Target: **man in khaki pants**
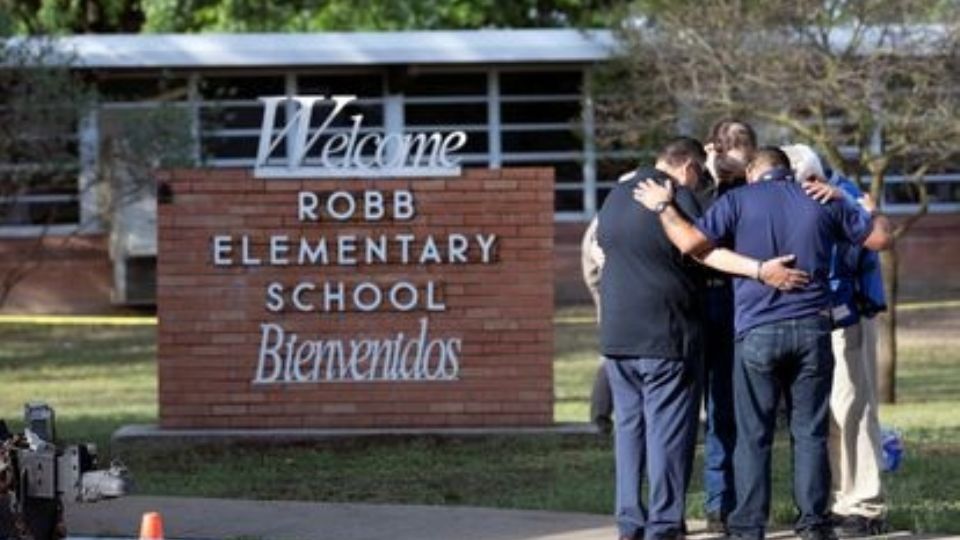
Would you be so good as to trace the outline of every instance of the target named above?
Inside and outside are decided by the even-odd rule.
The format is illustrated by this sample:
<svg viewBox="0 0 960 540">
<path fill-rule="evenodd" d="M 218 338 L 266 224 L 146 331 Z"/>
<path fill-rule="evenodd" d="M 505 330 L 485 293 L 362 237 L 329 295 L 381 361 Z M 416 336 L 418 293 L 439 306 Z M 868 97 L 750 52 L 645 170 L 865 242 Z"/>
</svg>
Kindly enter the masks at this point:
<svg viewBox="0 0 960 540">
<path fill-rule="evenodd" d="M 842 537 L 868 536 L 886 532 L 886 508 L 881 483 L 881 437 L 878 413 L 876 370 L 877 333 L 875 315 L 886 308 L 879 259 L 876 253 L 849 246 L 837 248 L 831 278 L 831 287 L 834 292 L 834 320 L 839 327 L 832 332 L 832 342 L 836 360 L 830 406 L 831 411 L 830 456 L 833 480 L 833 512 L 837 518 L 837 534 Z M 832 174 L 831 183 L 848 193 L 857 188 L 844 179 Z"/>
<path fill-rule="evenodd" d="M 844 244 L 836 247 L 832 258 L 830 284 L 833 295 L 832 316 L 835 326 L 832 336 L 832 346 L 836 361 L 830 402 L 831 420 L 829 446 L 832 481 L 832 507 L 838 536 L 848 538 L 880 534 L 886 531 L 886 506 L 880 480 L 881 444 L 876 385 L 876 357 L 877 337 L 875 315 L 886 308 L 878 254 L 860 247 Z M 823 199 L 843 197 L 859 199 L 862 195 L 856 185 L 836 174 L 825 171 L 815 152 L 806 145 L 792 145 L 785 148 L 798 181 L 807 182 L 808 191 L 818 191 Z"/>
<path fill-rule="evenodd" d="M 830 453 L 834 493 L 833 512 L 837 517 L 837 532 L 839 536 L 849 538 L 883 533 L 886 529 L 885 515 L 886 510 L 880 477 L 880 431 L 877 407 L 876 384 L 876 324 L 873 317 L 861 317 L 859 322 L 847 327 L 834 330 L 832 337 L 836 361 L 834 373 L 834 385 L 830 402 L 832 421 L 830 436 Z"/>
</svg>

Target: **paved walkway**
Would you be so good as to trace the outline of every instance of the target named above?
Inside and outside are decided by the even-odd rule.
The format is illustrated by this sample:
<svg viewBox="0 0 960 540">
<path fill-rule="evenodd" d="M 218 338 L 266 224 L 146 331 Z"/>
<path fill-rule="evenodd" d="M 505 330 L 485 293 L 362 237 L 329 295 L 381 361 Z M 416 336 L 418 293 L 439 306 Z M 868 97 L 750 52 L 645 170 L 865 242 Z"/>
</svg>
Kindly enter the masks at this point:
<svg viewBox="0 0 960 540">
<path fill-rule="evenodd" d="M 265 540 L 613 540 L 617 536 L 610 516 L 587 514 L 452 507 L 314 503 L 134 496 L 90 505 L 68 506 L 66 522 L 71 539 L 93 537 L 136 538 L 142 513 L 158 510 L 163 516 L 166 539 Z M 691 522 L 691 538 L 703 540 L 720 537 L 702 532 L 702 523 Z M 793 539 L 793 534 L 782 532 L 769 535 L 770 538 Z M 887 538 L 915 538 L 905 532 Z"/>
</svg>

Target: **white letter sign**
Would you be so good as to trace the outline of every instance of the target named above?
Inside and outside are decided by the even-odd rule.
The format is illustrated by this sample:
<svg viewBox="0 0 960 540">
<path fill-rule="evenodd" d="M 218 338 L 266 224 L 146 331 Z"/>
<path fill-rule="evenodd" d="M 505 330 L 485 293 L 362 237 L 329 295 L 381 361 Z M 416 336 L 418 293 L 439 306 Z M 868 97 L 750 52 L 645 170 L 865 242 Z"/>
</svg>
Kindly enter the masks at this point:
<svg viewBox="0 0 960 540">
<path fill-rule="evenodd" d="M 264 109 L 254 173 L 256 178 L 369 178 L 402 177 L 457 176 L 462 172 L 458 161 L 452 154 L 466 146 L 467 135 L 463 131 L 403 134 L 368 131 L 361 136 L 363 115 L 357 114 L 350 117 L 353 121 L 348 134 L 341 128 L 330 129 L 336 118 L 357 97 L 352 95 L 332 95 L 329 99 L 325 96 L 277 96 L 259 97 Z M 289 103 L 293 111 L 275 137 L 278 105 Z M 319 127 L 310 127 L 314 107 L 332 105 Z M 278 147 L 286 140 L 285 152 L 277 152 Z"/>
</svg>

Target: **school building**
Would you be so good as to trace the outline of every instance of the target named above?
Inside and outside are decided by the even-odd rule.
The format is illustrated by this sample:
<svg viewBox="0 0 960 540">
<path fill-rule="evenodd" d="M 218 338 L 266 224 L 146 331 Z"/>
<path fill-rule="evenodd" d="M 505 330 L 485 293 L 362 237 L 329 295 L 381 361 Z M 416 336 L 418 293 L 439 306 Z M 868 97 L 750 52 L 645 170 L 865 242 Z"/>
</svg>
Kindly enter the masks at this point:
<svg viewBox="0 0 960 540">
<path fill-rule="evenodd" d="M 637 166 L 650 149 L 606 150 L 598 144 L 591 71 L 611 58 L 615 48 L 614 35 L 605 31 L 541 29 L 409 32 L 200 35 L 89 35 L 66 38 L 59 44 L 75 58 L 74 66 L 97 86 L 96 105 L 77 126 L 77 174 L 7 202 L 0 226 L 0 271 L 7 271 L 42 250 L 41 264 L 23 270 L 21 279 L 0 310 L 9 313 L 106 313 L 151 308 L 156 301 L 157 197 L 153 190 L 141 190 L 123 204 L 106 211 L 100 177 L 113 154 L 105 143 L 118 119 L 164 110 L 183 123 L 192 165 L 213 168 L 254 168 L 263 111 L 260 96 L 303 95 L 356 95 L 344 117 L 363 114 L 363 130 L 408 133 L 463 130 L 468 142 L 458 153 L 465 168 L 548 167 L 554 169 L 554 239 L 555 299 L 558 304 L 589 301 L 579 271 L 579 240 L 583 230 L 620 174 Z M 930 178 L 930 212 L 900 244 L 902 291 L 908 297 L 942 297 L 960 294 L 960 258 L 954 237 L 960 230 L 960 175 L 939 174 Z M 903 178 L 892 176 L 885 197 L 885 211 L 903 217 L 917 209 Z M 56 209 L 54 224 L 42 221 Z"/>
</svg>

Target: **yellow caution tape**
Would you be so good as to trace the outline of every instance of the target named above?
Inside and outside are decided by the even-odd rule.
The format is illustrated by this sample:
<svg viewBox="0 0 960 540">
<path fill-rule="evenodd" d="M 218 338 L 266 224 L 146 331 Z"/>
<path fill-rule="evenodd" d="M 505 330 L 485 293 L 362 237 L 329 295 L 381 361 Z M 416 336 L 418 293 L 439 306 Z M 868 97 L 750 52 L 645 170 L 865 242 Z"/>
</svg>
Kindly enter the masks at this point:
<svg viewBox="0 0 960 540">
<path fill-rule="evenodd" d="M 99 316 L 77 315 L 0 315 L 0 324 L 71 325 L 87 325 L 94 326 L 101 325 L 124 326 L 156 326 L 158 317 L 152 316 Z"/>
</svg>

